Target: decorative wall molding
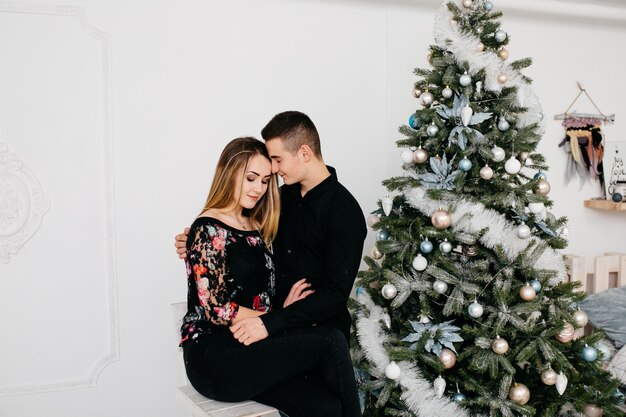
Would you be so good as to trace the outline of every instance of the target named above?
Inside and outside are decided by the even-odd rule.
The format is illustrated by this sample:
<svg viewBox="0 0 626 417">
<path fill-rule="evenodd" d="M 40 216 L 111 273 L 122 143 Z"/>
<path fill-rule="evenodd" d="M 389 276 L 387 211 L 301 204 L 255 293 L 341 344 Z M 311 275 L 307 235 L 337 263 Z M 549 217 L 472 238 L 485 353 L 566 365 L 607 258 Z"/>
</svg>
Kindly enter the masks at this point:
<svg viewBox="0 0 626 417">
<path fill-rule="evenodd" d="M 55 5 L 42 5 L 11 2 L 0 2 L 0 13 L 32 14 L 54 16 L 65 16 L 77 19 L 84 31 L 99 42 L 102 53 L 102 110 L 103 114 L 102 150 L 103 158 L 106 225 L 106 267 L 107 309 L 109 342 L 108 351 L 103 357 L 97 359 L 87 376 L 65 380 L 0 386 L 0 397 L 16 395 L 78 389 L 97 385 L 97 380 L 100 374 L 108 365 L 119 360 L 120 356 L 119 347 L 119 326 L 117 282 L 115 216 L 113 148 L 111 114 L 111 35 L 100 30 L 88 22 L 82 7 Z"/>
<path fill-rule="evenodd" d="M 48 211 L 50 204 L 49 198 L 44 192 L 35 174 L 15 155 L 9 153 L 7 144 L 0 143 L 0 263 L 5 264 L 9 263 L 11 254 L 16 254 L 23 245 L 34 236 L 41 224 L 44 214 Z"/>
</svg>

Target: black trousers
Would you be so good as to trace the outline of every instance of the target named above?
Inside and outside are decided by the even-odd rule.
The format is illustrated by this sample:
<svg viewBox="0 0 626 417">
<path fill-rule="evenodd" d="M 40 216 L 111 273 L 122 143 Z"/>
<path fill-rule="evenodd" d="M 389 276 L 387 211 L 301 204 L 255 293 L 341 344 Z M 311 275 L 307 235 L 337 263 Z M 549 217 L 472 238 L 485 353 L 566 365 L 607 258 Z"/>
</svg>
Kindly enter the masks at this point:
<svg viewBox="0 0 626 417">
<path fill-rule="evenodd" d="M 355 380 L 347 343 L 343 334 L 339 330 L 320 326 L 295 329 L 247 346 L 240 344 L 226 327 L 223 331 L 201 337 L 196 341 L 185 343 L 184 352 L 187 375 L 192 386 L 204 396 L 221 401 L 234 401 L 253 400 L 276 408 L 292 417 L 360 417 L 361 413 Z"/>
</svg>

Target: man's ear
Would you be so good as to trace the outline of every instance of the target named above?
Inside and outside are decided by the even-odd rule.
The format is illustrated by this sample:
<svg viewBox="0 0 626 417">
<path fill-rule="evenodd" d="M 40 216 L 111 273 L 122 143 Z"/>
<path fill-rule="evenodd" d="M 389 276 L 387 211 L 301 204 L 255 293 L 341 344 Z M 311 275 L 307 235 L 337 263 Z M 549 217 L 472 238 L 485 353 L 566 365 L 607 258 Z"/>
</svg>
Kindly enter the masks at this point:
<svg viewBox="0 0 626 417">
<path fill-rule="evenodd" d="M 308 162 L 312 157 L 313 159 L 314 154 L 312 150 L 308 145 L 304 144 L 305 145 L 302 145 L 298 151 L 298 155 L 306 162 Z"/>
</svg>

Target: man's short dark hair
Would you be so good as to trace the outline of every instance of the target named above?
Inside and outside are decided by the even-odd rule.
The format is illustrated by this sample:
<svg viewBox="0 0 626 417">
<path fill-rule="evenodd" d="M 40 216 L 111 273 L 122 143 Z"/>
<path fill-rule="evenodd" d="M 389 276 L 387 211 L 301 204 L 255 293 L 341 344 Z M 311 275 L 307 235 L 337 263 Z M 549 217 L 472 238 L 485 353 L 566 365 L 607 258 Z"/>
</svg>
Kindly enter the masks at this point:
<svg viewBox="0 0 626 417">
<path fill-rule="evenodd" d="M 308 145 L 311 149 L 316 157 L 321 158 L 321 148 L 318 131 L 310 118 L 304 113 L 297 111 L 287 111 L 275 115 L 262 130 L 261 135 L 266 142 L 278 138 L 282 139 L 285 148 L 294 155 L 302 145 Z"/>
</svg>

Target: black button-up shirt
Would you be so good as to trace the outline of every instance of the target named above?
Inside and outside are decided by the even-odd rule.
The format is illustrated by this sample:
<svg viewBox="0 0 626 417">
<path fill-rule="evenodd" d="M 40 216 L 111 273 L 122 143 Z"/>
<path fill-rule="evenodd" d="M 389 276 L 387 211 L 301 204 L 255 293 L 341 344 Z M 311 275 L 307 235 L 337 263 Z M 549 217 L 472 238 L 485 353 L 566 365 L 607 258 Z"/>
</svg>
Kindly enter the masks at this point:
<svg viewBox="0 0 626 417">
<path fill-rule="evenodd" d="M 339 183 L 334 168 L 328 167 L 331 175 L 302 197 L 300 183 L 281 186 L 281 213 L 278 234 L 274 244 L 274 253 L 278 272 L 275 306 L 280 308 L 294 283 L 304 277 L 311 283 L 315 293 L 283 309 L 276 310 L 261 316 L 270 336 L 291 328 L 314 324 L 326 325 L 340 329 L 349 339 L 350 317 L 347 307 L 347 301 L 359 268 L 365 238 L 367 233 L 364 216 L 357 201 L 344 186 Z"/>
</svg>

